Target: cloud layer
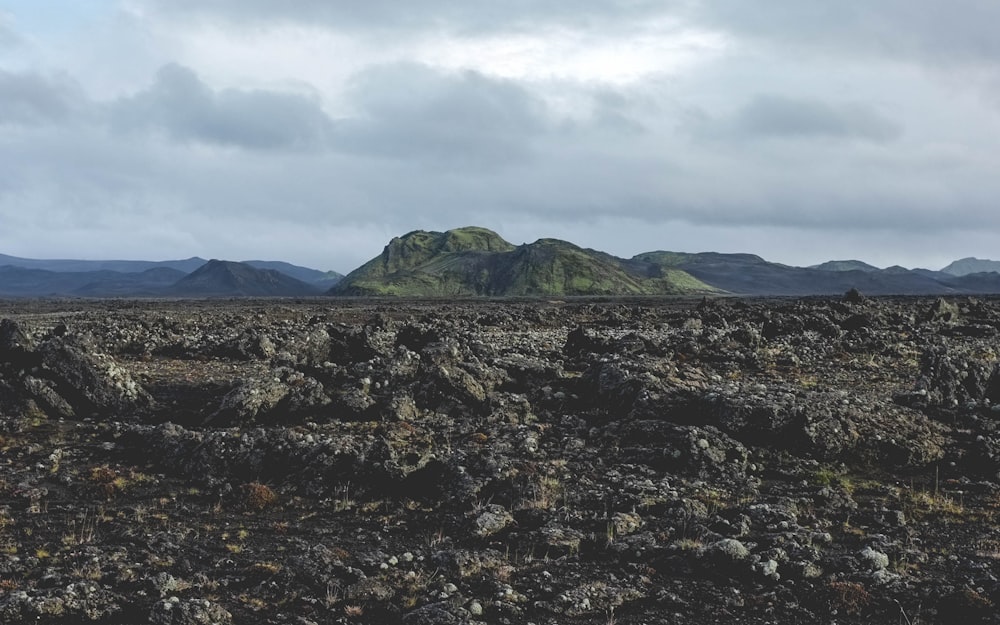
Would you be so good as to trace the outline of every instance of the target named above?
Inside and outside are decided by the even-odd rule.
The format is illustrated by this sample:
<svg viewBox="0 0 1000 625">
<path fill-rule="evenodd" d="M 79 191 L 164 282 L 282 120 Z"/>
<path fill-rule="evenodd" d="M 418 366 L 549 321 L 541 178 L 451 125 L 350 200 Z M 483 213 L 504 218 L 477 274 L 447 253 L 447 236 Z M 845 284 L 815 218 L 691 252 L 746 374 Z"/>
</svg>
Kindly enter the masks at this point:
<svg viewBox="0 0 1000 625">
<path fill-rule="evenodd" d="M 761 6 L 730 0 L 475 3 L 435 0 L 426 3 L 232 0 L 101 0 L 77 27 L 47 22 L 16 8 L 0 16 L 0 252 L 29 256 L 272 257 L 345 272 L 376 254 L 390 236 L 414 229 L 484 224 L 516 242 L 554 235 L 626 256 L 650 249 L 750 251 L 781 262 L 804 264 L 854 256 L 882 264 L 943 265 L 956 256 L 996 256 L 1000 245 L 1000 155 L 1000 44 L 991 31 L 1000 9 L 979 1 L 802 2 Z"/>
</svg>

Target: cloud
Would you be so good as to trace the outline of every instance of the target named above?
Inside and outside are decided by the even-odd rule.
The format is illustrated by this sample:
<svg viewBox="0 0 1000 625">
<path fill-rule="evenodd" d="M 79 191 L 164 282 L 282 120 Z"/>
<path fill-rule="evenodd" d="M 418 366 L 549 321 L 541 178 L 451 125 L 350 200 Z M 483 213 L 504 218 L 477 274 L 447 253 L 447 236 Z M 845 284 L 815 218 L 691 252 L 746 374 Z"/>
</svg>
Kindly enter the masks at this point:
<svg viewBox="0 0 1000 625">
<path fill-rule="evenodd" d="M 346 271 L 375 255 L 389 237 L 409 230 L 479 224 L 517 233 L 515 242 L 556 235 L 626 255 L 652 248 L 757 252 L 786 263 L 824 250 L 832 257 L 862 256 L 863 246 L 878 246 L 886 259 L 944 252 L 927 243 L 941 238 L 957 251 L 975 228 L 979 245 L 962 256 L 1000 248 L 999 178 L 1000 117 L 977 87 L 1000 85 L 992 4 L 844 0 L 752 5 L 738 0 L 598 1 L 517 0 L 495 4 L 454 0 L 345 2 L 341 0 L 129 0 L 105 6 L 100 29 L 55 29 L 42 19 L 23 32 L 25 45 L 0 52 L 0 251 L 50 255 L 75 250 L 93 255 L 182 256 L 271 257 Z"/>
<path fill-rule="evenodd" d="M 410 159 L 462 168 L 490 168 L 522 161 L 530 157 L 532 141 L 546 132 L 549 122 L 545 104 L 522 86 L 512 81 L 491 78 L 474 71 L 450 72 L 440 71 L 420 64 L 407 63 L 373 67 L 358 74 L 351 80 L 346 99 L 358 110 L 356 116 L 338 122 L 335 136 L 338 149 L 361 154 L 401 159 Z"/>
<path fill-rule="evenodd" d="M 778 95 L 758 95 L 737 112 L 732 122 L 732 129 L 738 135 L 750 138 L 780 138 L 791 139 L 800 138 L 857 139 L 881 143 L 898 139 L 902 133 L 902 126 L 878 112 L 874 107 L 862 103 L 840 104 L 830 104 L 816 99 L 787 97 Z"/>
<path fill-rule="evenodd" d="M 325 145 L 332 127 L 332 122 L 322 109 L 317 99 L 294 93 L 260 90 L 223 89 L 217 92 L 207 85 L 190 69 L 171 63 L 160 69 L 152 87 L 135 95 L 120 100 L 111 107 L 112 123 L 117 130 L 127 132 L 159 132 L 176 141 L 188 141 L 258 150 L 289 149 L 314 149 Z"/>
<path fill-rule="evenodd" d="M 845 59 L 857 55 L 911 59 L 934 65 L 964 63 L 996 62 L 1000 57 L 1000 39 L 996 35 L 995 25 L 1000 23 L 1000 3 L 983 0 L 954 0 L 947 2 L 936 0 L 841 0 L 835 3 L 824 0 L 798 0 L 788 3 L 749 3 L 742 0 L 714 0 L 697 3 L 693 18 L 738 34 L 778 44 L 819 51 Z"/>
<path fill-rule="evenodd" d="M 38 125 L 63 123 L 73 117 L 83 104 L 85 99 L 79 86 L 65 76 L 47 77 L 31 73 L 12 73 L 0 69 L 0 125 Z"/>
<path fill-rule="evenodd" d="M 6 23 L 3 14 L 0 12 L 0 50 L 16 48 L 22 44 L 22 39 L 18 33 Z"/>
<path fill-rule="evenodd" d="M 181 17 L 203 17 L 241 22 L 273 23 L 278 22 L 325 26 L 343 30 L 360 29 L 371 32 L 412 32 L 418 30 L 441 30 L 469 33 L 517 32 L 527 29 L 536 29 L 541 22 L 552 26 L 609 30 L 623 24 L 638 24 L 661 15 L 671 6 L 685 4 L 681 1 L 667 2 L 652 0 L 581 0 L 571 3 L 560 0 L 509 0 L 503 3 L 473 2 L 466 0 L 425 0 L 418 3 L 393 0 L 371 0 L 361 3 L 344 0 L 299 0 L 293 3 L 275 2 L 268 0 L 145 0 L 140 6 L 163 14 Z"/>
</svg>

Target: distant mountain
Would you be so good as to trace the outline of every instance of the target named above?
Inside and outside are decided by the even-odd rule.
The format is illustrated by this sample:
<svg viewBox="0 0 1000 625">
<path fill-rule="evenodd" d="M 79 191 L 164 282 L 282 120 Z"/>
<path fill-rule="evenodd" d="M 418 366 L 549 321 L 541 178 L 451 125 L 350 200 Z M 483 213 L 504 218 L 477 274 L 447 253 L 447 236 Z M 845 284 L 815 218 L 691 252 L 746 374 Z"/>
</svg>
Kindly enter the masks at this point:
<svg viewBox="0 0 1000 625">
<path fill-rule="evenodd" d="M 1000 275 L 996 272 L 979 272 L 951 278 L 950 283 L 964 293 L 996 294 L 1000 293 Z"/>
<path fill-rule="evenodd" d="M 953 262 L 942 271 L 894 266 L 881 269 L 857 260 L 830 261 L 810 267 L 797 267 L 771 262 L 752 254 L 648 252 L 626 259 L 556 239 L 542 239 L 516 247 L 489 229 L 470 226 L 443 232 L 415 231 L 392 239 L 379 255 L 346 276 L 278 261 L 251 260 L 242 263 L 198 258 L 164 261 L 29 259 L 0 254 L 0 297 L 174 297 L 305 296 L 323 293 L 352 296 L 451 297 L 486 296 L 681 295 L 720 294 L 762 296 L 839 295 L 854 287 L 866 295 L 1000 294 L 1000 261 L 967 258 Z"/>
<path fill-rule="evenodd" d="M 705 283 L 733 294 L 792 296 L 841 294 L 854 287 L 868 295 L 940 294 L 975 293 L 1000 293 L 1000 274 L 992 279 L 986 277 L 976 280 L 962 281 L 948 274 L 921 269 L 911 270 L 897 266 L 879 270 L 863 270 L 859 269 L 835 271 L 812 268 L 794 267 L 766 261 L 758 256 L 745 254 L 651 252 L 638 255 L 635 259 L 659 264 L 664 267 L 680 269 Z"/>
<path fill-rule="evenodd" d="M 164 288 L 171 285 L 184 276 L 184 272 L 164 267 L 156 268 L 136 273 L 126 273 L 110 271 L 59 272 L 3 265 L 0 269 L 0 296 L 13 297 L 39 297 L 62 296 L 99 297 L 126 297 L 155 296 Z"/>
<path fill-rule="evenodd" d="M 278 271 L 267 269 L 258 269 L 248 264 L 214 259 L 207 262 L 197 270 L 182 278 L 165 290 L 165 294 L 176 296 L 199 297 L 237 296 L 291 296 L 314 295 L 320 292 L 317 288 Z"/>
<path fill-rule="evenodd" d="M 979 273 L 1000 272 L 1000 261 L 987 260 L 968 257 L 953 262 L 941 270 L 944 273 L 956 276 L 963 276 L 971 274 Z"/>
<path fill-rule="evenodd" d="M 30 269 L 37 269 L 56 272 L 81 272 L 110 271 L 124 273 L 138 273 L 157 268 L 170 268 L 188 274 L 203 266 L 207 261 L 202 258 L 196 257 L 180 260 L 154 261 L 134 260 L 81 260 L 59 259 L 30 259 L 0 254 L 0 266 L 6 265 Z M 324 283 L 328 287 L 341 278 L 342 274 L 335 272 L 326 272 L 281 261 L 250 260 L 243 262 L 256 268 L 276 270 L 306 283 Z"/>
<path fill-rule="evenodd" d="M 324 272 L 314 269 L 296 265 L 281 261 L 248 260 L 242 262 L 258 269 L 268 269 L 277 271 L 306 283 L 316 285 L 325 290 L 331 287 L 342 279 L 344 275 L 333 271 Z"/>
<path fill-rule="evenodd" d="M 541 239 L 531 244 L 515 246 L 485 228 L 468 227 L 442 232 L 415 231 L 391 240 L 380 255 L 349 274 L 329 292 L 334 295 L 421 296 L 639 295 L 712 293 L 718 291 L 679 270 L 661 268 L 649 263 L 630 261 L 554 239 Z"/>
<path fill-rule="evenodd" d="M 879 271 L 879 268 L 857 260 L 842 260 L 838 261 L 828 261 L 808 268 L 825 271 L 861 271 L 870 272 Z"/>
<path fill-rule="evenodd" d="M 138 273 L 161 267 L 166 267 L 187 274 L 201 267 L 207 261 L 197 257 L 181 260 L 155 261 L 109 260 L 32 259 L 22 258 L 0 254 L 0 266 L 6 265 L 28 269 L 35 269 L 56 272 L 83 272 L 110 271 L 124 273 Z"/>
<path fill-rule="evenodd" d="M 107 272 L 113 275 L 105 275 L 74 290 L 72 294 L 85 297 L 122 297 L 157 296 L 166 288 L 174 284 L 185 276 L 184 272 L 168 267 L 157 267 L 143 272 L 133 273 Z"/>
</svg>

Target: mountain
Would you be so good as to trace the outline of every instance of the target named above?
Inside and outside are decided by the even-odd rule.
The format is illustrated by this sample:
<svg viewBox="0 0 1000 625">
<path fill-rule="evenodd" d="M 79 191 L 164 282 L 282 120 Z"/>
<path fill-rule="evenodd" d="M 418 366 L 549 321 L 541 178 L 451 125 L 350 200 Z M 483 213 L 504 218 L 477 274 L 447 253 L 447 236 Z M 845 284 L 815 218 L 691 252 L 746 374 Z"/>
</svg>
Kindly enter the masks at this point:
<svg viewBox="0 0 1000 625">
<path fill-rule="evenodd" d="M 181 279 L 165 290 L 165 294 L 173 296 L 200 297 L 239 296 L 298 296 L 319 294 L 319 290 L 311 285 L 274 270 L 268 269 L 258 269 L 248 264 L 214 259 L 206 262 L 203 266 Z"/>
<path fill-rule="evenodd" d="M 808 268 L 825 271 L 863 271 L 868 272 L 879 271 L 879 268 L 857 260 L 842 260 L 838 261 L 828 261 Z"/>
<path fill-rule="evenodd" d="M 970 274 L 996 272 L 1000 272 L 1000 261 L 987 260 L 968 257 L 953 262 L 941 270 L 944 273 L 956 276 L 964 276 Z"/>
<path fill-rule="evenodd" d="M 174 284 L 185 276 L 184 272 L 168 267 L 158 267 L 141 272 L 133 273 L 108 272 L 97 279 L 87 283 L 73 291 L 74 295 L 86 297 L 122 297 L 157 296 L 166 288 Z M 74 275 L 70 273 L 62 275 Z"/>
<path fill-rule="evenodd" d="M 62 296 L 101 297 L 156 296 L 163 288 L 170 286 L 185 275 L 183 272 L 165 267 L 154 268 L 143 272 L 127 273 L 107 271 L 60 272 L 3 265 L 0 269 L 0 296 L 13 297 L 39 297 Z"/>
<path fill-rule="evenodd" d="M 179 271 L 182 275 L 191 273 L 204 265 L 207 261 L 202 258 L 196 257 L 180 260 L 154 261 L 132 260 L 81 260 L 59 259 L 30 259 L 0 254 L 0 266 L 6 265 L 28 269 L 34 269 L 55 272 L 86 272 L 109 271 L 121 273 L 141 273 L 152 269 L 167 268 Z M 327 289 L 344 276 L 336 272 L 325 272 L 281 261 L 250 260 L 243 262 L 256 268 L 276 270 L 289 276 L 310 284 L 318 284 Z"/>
<path fill-rule="evenodd" d="M 830 261 L 810 267 L 796 267 L 768 261 L 754 254 L 648 252 L 626 259 L 556 239 L 543 238 L 532 243 L 515 246 L 489 229 L 467 226 L 444 232 L 414 231 L 390 241 L 381 254 L 345 276 L 278 261 L 251 260 L 241 263 L 197 258 L 162 261 L 28 259 L 0 254 L 0 297 L 178 297 L 305 296 L 323 293 L 351 296 L 452 297 L 487 296 L 684 295 L 719 294 L 758 296 L 840 295 L 854 287 L 866 295 L 1000 294 L 1000 261 L 967 258 L 955 261 L 941 271 L 893 266 L 881 269 L 857 260 Z"/>
<path fill-rule="evenodd" d="M 342 279 L 343 275 L 333 271 L 325 272 L 310 268 L 304 267 L 281 261 L 248 260 L 242 262 L 255 268 L 274 270 L 306 283 L 316 285 L 324 290 L 331 287 Z"/>
<path fill-rule="evenodd" d="M 879 270 L 856 269 L 833 271 L 816 268 L 803 268 L 768 262 L 759 256 L 744 254 L 701 253 L 695 254 L 658 251 L 641 254 L 634 259 L 684 271 L 705 283 L 733 294 L 742 295 L 793 296 L 842 294 L 853 287 L 867 295 L 948 294 L 1000 293 L 1000 275 L 988 276 L 963 281 L 949 274 L 921 269 L 912 270 L 897 266 Z"/>
<path fill-rule="evenodd" d="M 0 254 L 0 266 L 8 266 L 57 272 L 85 272 L 108 271 L 124 273 L 138 273 L 157 268 L 166 267 L 187 274 L 202 266 L 206 261 L 201 258 L 196 257 L 180 260 L 156 261 L 106 260 L 35 259 L 30 259 Z"/>
<path fill-rule="evenodd" d="M 652 264 L 626 260 L 555 239 L 540 239 L 534 243 L 515 246 L 488 229 L 467 227 L 443 232 L 414 231 L 391 240 L 380 255 L 349 274 L 328 293 L 333 295 L 420 296 L 522 296 L 696 294 L 718 292 L 679 270 L 661 268 Z"/>
<path fill-rule="evenodd" d="M 322 290 L 274 270 L 261 270 L 245 264 L 213 260 L 205 262 L 201 267 L 189 274 L 167 267 L 157 267 L 141 272 L 91 271 L 60 272 L 9 266 L 0 266 L 0 297 L 148 297 L 179 296 L 201 297 L 264 296 L 285 296 L 318 295 Z"/>
</svg>

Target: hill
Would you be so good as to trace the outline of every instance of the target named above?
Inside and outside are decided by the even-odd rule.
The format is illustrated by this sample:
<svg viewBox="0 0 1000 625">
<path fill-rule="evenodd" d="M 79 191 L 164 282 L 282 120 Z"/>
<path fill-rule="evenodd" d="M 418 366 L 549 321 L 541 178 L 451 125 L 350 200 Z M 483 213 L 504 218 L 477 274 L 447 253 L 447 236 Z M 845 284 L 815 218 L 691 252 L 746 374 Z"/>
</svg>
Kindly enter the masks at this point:
<svg viewBox="0 0 1000 625">
<path fill-rule="evenodd" d="M 165 290 L 166 295 L 179 296 L 207 297 L 212 296 L 297 296 L 318 294 L 319 290 L 308 284 L 277 271 L 268 269 L 258 269 L 248 264 L 212 259 L 192 273 L 182 278 Z"/>
</svg>

